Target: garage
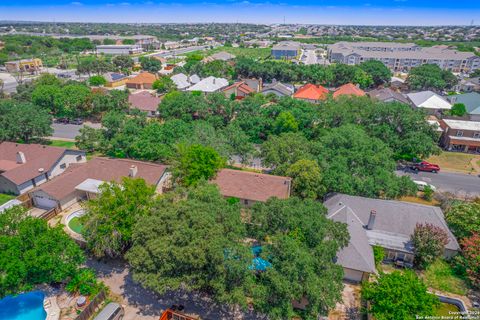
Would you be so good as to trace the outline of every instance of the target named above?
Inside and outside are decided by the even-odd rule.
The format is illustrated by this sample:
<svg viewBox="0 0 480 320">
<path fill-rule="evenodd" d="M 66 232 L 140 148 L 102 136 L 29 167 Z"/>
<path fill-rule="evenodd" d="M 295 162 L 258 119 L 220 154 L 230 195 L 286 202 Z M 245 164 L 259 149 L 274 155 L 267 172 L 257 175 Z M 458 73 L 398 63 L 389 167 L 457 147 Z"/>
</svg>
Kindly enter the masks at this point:
<svg viewBox="0 0 480 320">
<path fill-rule="evenodd" d="M 46 194 L 42 192 L 36 192 L 32 194 L 32 197 L 34 206 L 39 208 L 48 210 L 58 206 L 58 203 L 56 199 L 52 199 L 51 197 Z"/>
<path fill-rule="evenodd" d="M 357 283 L 362 281 L 363 279 L 363 274 L 365 274 L 361 271 L 345 268 L 343 268 L 344 272 L 344 280 L 345 280 Z"/>
</svg>

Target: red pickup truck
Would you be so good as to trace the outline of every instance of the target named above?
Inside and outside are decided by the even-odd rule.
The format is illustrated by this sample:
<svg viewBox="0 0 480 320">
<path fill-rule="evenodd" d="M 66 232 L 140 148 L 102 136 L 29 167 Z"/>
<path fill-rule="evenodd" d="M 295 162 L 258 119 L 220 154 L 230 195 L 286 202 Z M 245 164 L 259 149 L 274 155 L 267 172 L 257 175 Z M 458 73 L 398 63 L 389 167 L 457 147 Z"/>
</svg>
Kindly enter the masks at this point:
<svg viewBox="0 0 480 320">
<path fill-rule="evenodd" d="M 430 163 L 426 161 L 421 161 L 423 162 L 413 163 L 410 167 L 411 169 L 417 171 L 424 171 L 429 172 L 436 173 L 440 171 L 440 167 L 438 165 Z"/>
</svg>

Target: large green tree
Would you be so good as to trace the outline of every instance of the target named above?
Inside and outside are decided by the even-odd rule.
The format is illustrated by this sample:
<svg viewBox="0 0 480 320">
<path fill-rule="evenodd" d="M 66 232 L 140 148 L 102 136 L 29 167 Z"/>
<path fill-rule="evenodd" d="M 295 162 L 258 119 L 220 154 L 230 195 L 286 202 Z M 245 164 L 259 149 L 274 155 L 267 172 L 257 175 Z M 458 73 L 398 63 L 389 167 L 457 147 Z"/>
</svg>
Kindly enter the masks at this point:
<svg viewBox="0 0 480 320">
<path fill-rule="evenodd" d="M 218 301 L 245 305 L 247 290 L 253 280 L 253 273 L 248 269 L 253 257 L 248 247 L 242 241 L 245 235 L 245 227 L 241 220 L 239 204 L 227 202 L 220 194 L 216 186 L 204 183 L 188 190 L 179 190 L 166 196 L 156 203 L 150 215 L 141 217 L 134 228 L 133 245 L 126 256 L 133 269 L 133 277 L 145 287 L 160 293 L 180 289 L 191 291 L 201 291 L 209 293 Z"/>
<path fill-rule="evenodd" d="M 286 172 L 286 175 L 292 178 L 292 186 L 293 194 L 302 198 L 307 198 L 314 199 L 321 198 L 325 192 L 325 188 L 322 183 L 322 177 L 321 170 L 316 160 L 307 160 L 303 159 L 299 160 L 290 166 Z"/>
<path fill-rule="evenodd" d="M 437 297 L 427 291 L 427 286 L 416 275 L 413 271 L 407 270 L 403 272 L 397 271 L 387 274 L 381 273 L 374 282 L 365 282 L 362 287 L 362 298 L 369 302 L 368 313 L 372 314 L 377 320 L 413 320 L 419 317 L 433 316 L 435 313 L 435 308 L 439 305 L 439 301 Z"/>
<path fill-rule="evenodd" d="M 185 145 L 179 145 L 178 150 L 177 159 L 174 165 L 173 172 L 176 180 L 177 180 L 183 185 L 188 186 L 197 184 L 201 180 L 207 180 L 212 178 L 216 175 L 217 171 L 225 165 L 225 160 L 212 148 L 203 146 L 198 144 L 194 144 L 189 146 Z"/>
<path fill-rule="evenodd" d="M 444 229 L 427 223 L 428 224 L 417 224 L 411 237 L 411 241 L 414 248 L 415 257 L 414 262 L 417 268 L 424 269 L 434 262 L 434 261 L 443 256 L 445 249 L 445 245 L 449 243 L 448 235 Z"/>
<path fill-rule="evenodd" d="M 36 284 L 64 282 L 76 274 L 78 267 L 86 260 L 79 246 L 65 233 L 60 225 L 54 228 L 50 227 L 46 220 L 28 217 L 25 208 L 18 206 L 5 210 L 0 216 L 0 275 L 0 297 L 33 289 Z"/>
<path fill-rule="evenodd" d="M 450 88 L 454 86 L 458 81 L 456 77 L 448 70 L 442 70 L 438 65 L 434 64 L 425 64 L 411 69 L 408 76 L 407 81 L 410 88 L 416 90 L 442 90 Z"/>
<path fill-rule="evenodd" d="M 52 119 L 47 110 L 41 108 L 30 103 L 21 102 L 13 100 L 0 101 L 0 141 L 16 141 L 21 140 L 26 143 L 40 140 L 52 133 L 51 123 Z"/>
<path fill-rule="evenodd" d="M 302 200 L 298 198 L 292 198 L 285 200 L 271 199 L 265 203 L 258 203 L 252 208 L 249 229 L 249 236 L 263 243 L 261 257 L 271 263 L 271 267 L 257 274 L 255 285 L 252 289 L 253 303 L 256 309 L 269 314 L 272 319 L 291 319 L 293 315 L 300 313 L 303 319 L 318 319 L 318 315 L 326 315 L 341 298 L 343 272 L 342 267 L 334 262 L 338 251 L 348 243 L 349 236 L 345 224 L 335 222 L 327 218 L 325 209 L 319 202 L 311 200 Z M 308 302 L 304 311 L 294 309 L 291 301 L 301 301 L 304 297 Z"/>
<path fill-rule="evenodd" d="M 369 60 L 360 64 L 360 68 L 368 74 L 372 79 L 374 86 L 384 85 L 389 83 L 392 76 L 392 72 L 385 66 L 385 64 L 380 61 L 376 60 Z"/>
<path fill-rule="evenodd" d="M 474 233 L 480 232 L 480 201 L 476 200 L 478 201 L 472 202 L 466 202 L 458 201 L 454 202 L 452 206 L 446 210 L 446 220 L 449 227 L 457 238 L 465 238 L 470 236 Z"/>
<path fill-rule="evenodd" d="M 114 182 L 103 183 L 100 187 L 100 193 L 97 198 L 87 201 L 85 207 L 87 214 L 81 218 L 84 225 L 83 235 L 87 242 L 87 248 L 97 257 L 118 257 L 123 255 L 132 243 L 132 238 L 133 226 L 138 218 L 148 213 L 155 193 L 155 188 L 146 184 L 143 179 L 138 179 L 124 178 L 121 184 Z"/>
</svg>

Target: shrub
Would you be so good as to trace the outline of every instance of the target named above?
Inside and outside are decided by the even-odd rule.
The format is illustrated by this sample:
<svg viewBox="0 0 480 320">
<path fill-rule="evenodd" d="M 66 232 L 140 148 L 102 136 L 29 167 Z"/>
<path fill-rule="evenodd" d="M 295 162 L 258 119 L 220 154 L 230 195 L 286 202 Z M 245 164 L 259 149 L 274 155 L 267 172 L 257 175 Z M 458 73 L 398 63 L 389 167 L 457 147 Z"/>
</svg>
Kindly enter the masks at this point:
<svg viewBox="0 0 480 320">
<path fill-rule="evenodd" d="M 424 269 L 444 254 L 444 247 L 448 242 L 448 234 L 441 228 L 427 223 L 425 224 L 417 224 L 411 239 L 414 247 L 415 257 L 415 265 L 420 269 Z"/>
<path fill-rule="evenodd" d="M 373 251 L 375 264 L 377 267 L 381 264 L 385 257 L 385 252 L 383 248 L 379 246 L 373 246 Z"/>
</svg>

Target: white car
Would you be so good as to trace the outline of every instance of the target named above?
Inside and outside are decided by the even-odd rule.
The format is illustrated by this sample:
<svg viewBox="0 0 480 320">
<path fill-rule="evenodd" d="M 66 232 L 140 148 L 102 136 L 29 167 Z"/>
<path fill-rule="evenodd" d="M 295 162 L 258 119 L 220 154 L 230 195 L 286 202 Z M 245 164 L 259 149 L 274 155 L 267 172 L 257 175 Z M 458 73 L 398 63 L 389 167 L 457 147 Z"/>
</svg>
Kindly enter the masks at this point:
<svg viewBox="0 0 480 320">
<path fill-rule="evenodd" d="M 418 190 L 422 191 L 426 188 L 425 187 L 429 186 L 431 190 L 436 191 L 436 187 L 424 181 L 414 180 L 413 181 L 417 186 Z"/>
</svg>

